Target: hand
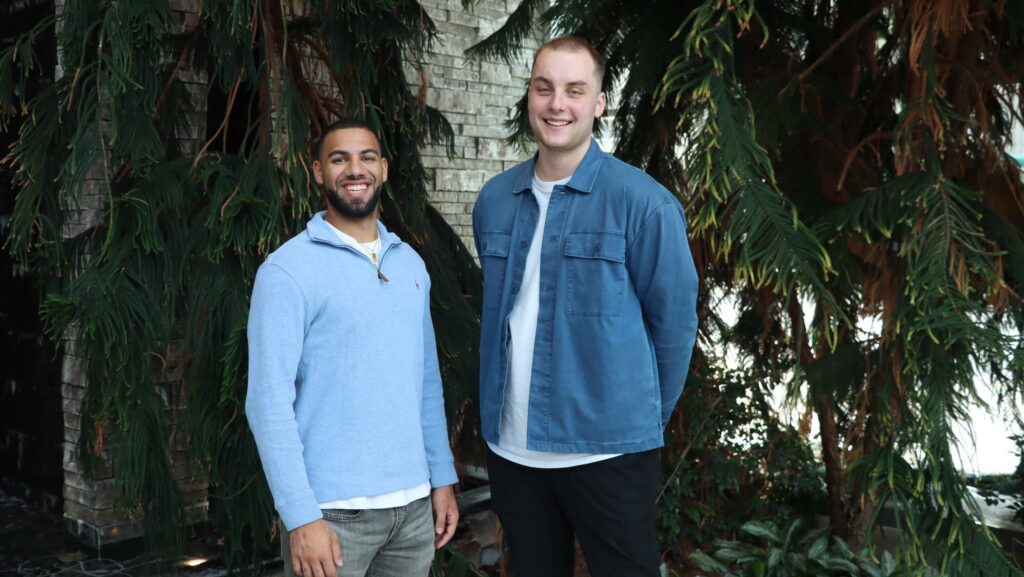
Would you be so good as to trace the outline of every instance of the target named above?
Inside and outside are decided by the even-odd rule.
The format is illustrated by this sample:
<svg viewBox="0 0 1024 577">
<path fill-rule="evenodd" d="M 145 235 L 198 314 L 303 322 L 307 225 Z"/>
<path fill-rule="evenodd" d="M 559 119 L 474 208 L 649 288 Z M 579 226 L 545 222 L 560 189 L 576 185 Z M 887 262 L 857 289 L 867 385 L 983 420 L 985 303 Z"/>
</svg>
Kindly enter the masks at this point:
<svg viewBox="0 0 1024 577">
<path fill-rule="evenodd" d="M 338 537 L 324 519 L 319 519 L 310 523 L 298 527 L 289 532 L 292 568 L 295 574 L 301 577 L 337 577 L 337 568 L 343 565 Z"/>
<path fill-rule="evenodd" d="M 444 546 L 453 536 L 459 519 L 459 513 L 453 486 L 448 486 L 433 489 L 431 493 L 431 500 L 434 513 L 435 539 L 434 546 L 438 549 Z"/>
</svg>

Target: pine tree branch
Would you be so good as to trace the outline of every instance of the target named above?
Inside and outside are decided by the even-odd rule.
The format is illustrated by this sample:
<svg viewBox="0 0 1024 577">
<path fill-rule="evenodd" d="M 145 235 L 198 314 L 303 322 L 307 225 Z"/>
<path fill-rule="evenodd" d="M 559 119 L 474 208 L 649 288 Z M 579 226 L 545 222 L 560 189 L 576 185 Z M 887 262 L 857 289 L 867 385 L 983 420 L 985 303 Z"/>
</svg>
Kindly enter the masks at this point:
<svg viewBox="0 0 1024 577">
<path fill-rule="evenodd" d="M 810 65 L 795 78 L 790 81 L 777 95 L 781 98 L 793 85 L 801 83 L 817 68 L 824 62 L 843 44 L 851 38 L 866 24 L 885 7 L 893 3 L 894 0 L 884 0 L 878 4 L 851 26 Z"/>
<path fill-rule="evenodd" d="M 837 182 L 836 189 L 838 191 L 842 190 L 844 185 L 847 174 L 857 156 L 858 152 L 866 145 L 876 140 L 880 140 L 886 138 L 894 138 L 894 133 L 887 131 L 884 132 L 876 131 L 863 139 L 850 150 L 840 172 L 840 176 Z"/>
<path fill-rule="evenodd" d="M 228 96 L 226 108 L 221 122 L 210 138 L 203 145 L 195 156 L 192 165 L 194 169 L 197 166 L 201 159 L 205 157 L 207 150 L 222 132 L 225 132 L 233 109 L 237 94 L 243 78 L 243 71 L 239 70 Z"/>
</svg>

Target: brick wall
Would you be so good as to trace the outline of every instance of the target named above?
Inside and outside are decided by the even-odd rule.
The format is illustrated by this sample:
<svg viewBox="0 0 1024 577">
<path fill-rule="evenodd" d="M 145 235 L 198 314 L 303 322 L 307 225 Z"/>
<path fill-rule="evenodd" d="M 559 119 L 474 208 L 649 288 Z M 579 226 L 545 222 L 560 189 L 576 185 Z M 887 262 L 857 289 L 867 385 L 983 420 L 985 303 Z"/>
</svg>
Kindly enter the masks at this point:
<svg viewBox="0 0 1024 577">
<path fill-rule="evenodd" d="M 461 0 L 421 0 L 439 32 L 434 48 L 427 58 L 425 70 L 428 85 L 427 102 L 443 112 L 454 128 L 456 155 L 449 160 L 443 147 L 429 146 L 422 150 L 424 164 L 433 181 L 428 184 L 432 204 L 437 207 L 475 255 L 472 239 L 471 212 L 476 196 L 484 182 L 491 177 L 523 160 L 527 154 L 507 145 L 504 140 L 507 135 L 505 121 L 511 117 L 512 108 L 524 93 L 533 51 L 542 41 L 539 33 L 530 38 L 511 67 L 502 61 L 482 62 L 466 59 L 463 51 L 496 30 L 518 4 L 518 0 L 484 0 L 469 11 L 462 10 Z"/>
<path fill-rule="evenodd" d="M 70 535 L 97 549 L 142 534 L 142 520 L 115 506 L 115 473 L 110 466 L 105 449 L 103 464 L 95 470 L 94 478 L 87 477 L 78 455 L 78 442 L 81 434 L 80 417 L 86 382 L 73 338 L 65 338 L 62 342 L 61 393 L 63 416 L 63 488 L 65 525 Z M 103 164 L 99 162 L 90 171 L 82 188 L 81 202 L 78 208 L 67 211 L 63 234 L 68 237 L 78 234 L 96 224 L 101 217 L 107 193 Z M 179 435 L 169 440 L 174 476 L 180 487 L 188 519 L 199 520 L 205 516 L 207 508 L 206 482 L 191 477 L 187 465 L 188 459 L 185 441 Z M 179 73 L 179 77 L 193 96 L 194 110 L 189 112 L 186 133 L 179 135 L 184 149 L 198 150 L 206 131 L 206 74 L 185 67 Z M 180 31 L 191 25 L 198 0 L 169 0 L 174 26 Z M 164 397 L 167 412 L 179 412 L 182 408 L 181 384 L 158 377 L 159 393 Z M 62 65 L 62 56 L 58 54 L 56 73 L 58 77 L 68 72 Z M 57 15 L 62 13 L 65 0 L 56 0 Z M 164 374 L 173 373 L 173 367 L 168 367 Z M 108 131 L 105 121 L 101 130 Z"/>
<path fill-rule="evenodd" d="M 423 0 L 424 6 L 440 32 L 425 67 L 428 103 L 444 112 L 455 132 L 455 158 L 448 159 L 444 147 L 432 146 L 422 150 L 424 164 L 432 181 L 428 186 L 431 200 L 473 251 L 471 223 L 472 203 L 485 180 L 522 160 L 526 155 L 505 145 L 505 124 L 514 105 L 522 95 L 529 75 L 529 60 L 540 39 L 532 38 L 512 67 L 502 62 L 480 62 L 468 60 L 462 52 L 498 28 L 519 0 L 485 0 L 467 12 L 462 9 L 461 0 Z M 101 467 L 97 479 L 86 479 L 76 453 L 80 432 L 79 416 L 85 382 L 73 340 L 64 340 L 61 391 L 64 420 L 63 494 L 66 523 L 70 534 L 95 547 L 139 535 L 142 525 L 114 506 L 114 473 L 109 466 Z M 106 195 L 102 163 L 96 164 L 85 183 L 80 207 L 67 213 L 65 235 L 74 235 L 97 223 Z M 192 112 L 184 144 L 196 150 L 206 132 L 206 80 L 204 75 L 186 68 L 179 73 L 192 92 L 198 109 Z M 180 439 L 172 440 L 175 473 L 194 518 L 202 516 L 205 510 L 205 484 L 187 477 L 185 448 Z M 191 18 L 198 0 L 170 0 L 176 25 L 182 27 Z M 160 384 L 171 411 L 181 402 L 176 383 Z M 64 74 L 58 55 L 57 76 Z M 56 1 L 59 14 L 66 0 Z M 409 79 L 419 79 L 411 70 Z"/>
</svg>

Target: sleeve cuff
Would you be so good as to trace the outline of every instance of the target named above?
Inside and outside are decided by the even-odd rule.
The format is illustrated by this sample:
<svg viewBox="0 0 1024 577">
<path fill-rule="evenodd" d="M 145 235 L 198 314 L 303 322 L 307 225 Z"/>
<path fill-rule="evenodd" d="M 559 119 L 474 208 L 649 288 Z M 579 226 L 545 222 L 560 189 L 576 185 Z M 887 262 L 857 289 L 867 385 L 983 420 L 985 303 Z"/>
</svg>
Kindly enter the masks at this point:
<svg viewBox="0 0 1024 577">
<path fill-rule="evenodd" d="M 288 531 L 322 518 L 322 513 L 317 503 L 307 503 L 297 504 L 282 508 L 278 510 L 282 522 Z"/>
<path fill-rule="evenodd" d="M 455 470 L 453 461 L 448 461 L 441 463 L 436 463 L 430 464 L 430 483 L 432 489 L 452 485 L 458 483 L 458 478 Z"/>
</svg>

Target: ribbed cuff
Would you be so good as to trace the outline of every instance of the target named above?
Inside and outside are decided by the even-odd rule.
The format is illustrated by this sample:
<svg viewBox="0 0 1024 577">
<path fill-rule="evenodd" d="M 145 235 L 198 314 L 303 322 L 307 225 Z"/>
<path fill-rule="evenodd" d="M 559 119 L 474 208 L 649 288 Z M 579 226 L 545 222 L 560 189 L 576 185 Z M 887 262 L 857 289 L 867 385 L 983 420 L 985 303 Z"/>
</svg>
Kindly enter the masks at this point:
<svg viewBox="0 0 1024 577">
<path fill-rule="evenodd" d="M 290 504 L 289 506 L 280 508 L 278 512 L 286 529 L 290 531 L 296 528 L 322 518 L 322 514 L 318 504 L 315 502 L 307 502 Z"/>
<path fill-rule="evenodd" d="M 439 463 L 433 463 L 429 464 L 430 474 L 430 483 L 432 488 L 436 488 L 456 484 L 458 480 L 453 461 L 447 461 Z"/>
</svg>

